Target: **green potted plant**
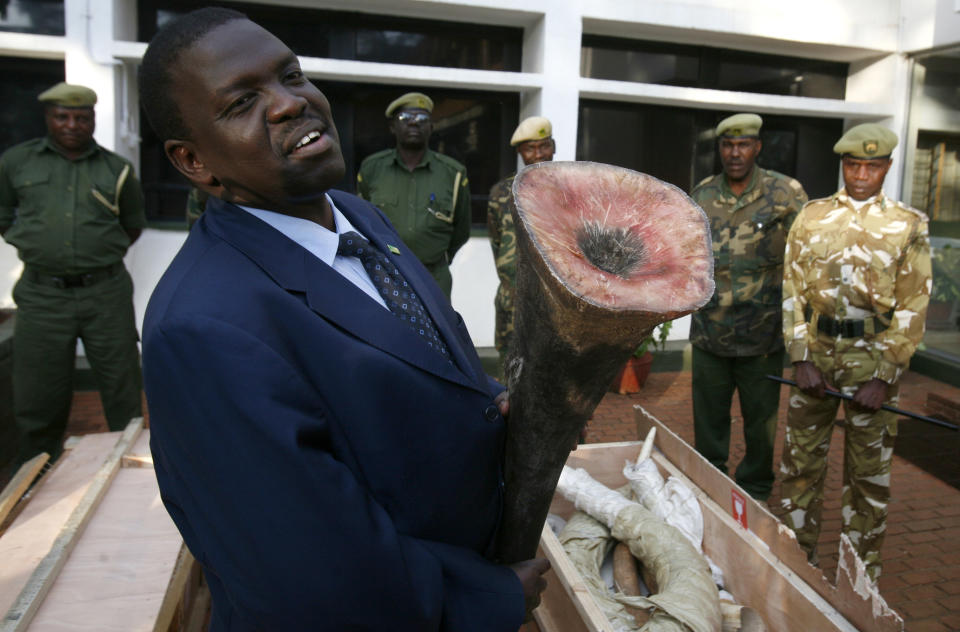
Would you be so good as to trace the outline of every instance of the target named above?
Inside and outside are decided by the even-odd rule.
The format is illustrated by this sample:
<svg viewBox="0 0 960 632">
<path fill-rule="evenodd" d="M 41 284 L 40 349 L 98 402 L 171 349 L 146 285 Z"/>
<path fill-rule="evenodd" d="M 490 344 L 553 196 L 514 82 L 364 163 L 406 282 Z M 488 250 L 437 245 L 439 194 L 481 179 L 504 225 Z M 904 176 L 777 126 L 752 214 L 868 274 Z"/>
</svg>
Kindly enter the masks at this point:
<svg viewBox="0 0 960 632">
<path fill-rule="evenodd" d="M 957 300 L 960 300 L 960 249 L 948 244 L 934 249 L 932 253 L 932 285 L 927 317 L 928 327 L 934 329 L 950 328 L 949 319 Z"/>
<path fill-rule="evenodd" d="M 651 333 L 642 339 L 625 365 L 617 375 L 612 386 L 611 390 L 621 394 L 634 393 L 639 392 L 649 375 L 653 359 L 653 350 L 658 349 L 663 350 L 672 326 L 672 321 L 667 321 L 654 329 Z"/>
</svg>

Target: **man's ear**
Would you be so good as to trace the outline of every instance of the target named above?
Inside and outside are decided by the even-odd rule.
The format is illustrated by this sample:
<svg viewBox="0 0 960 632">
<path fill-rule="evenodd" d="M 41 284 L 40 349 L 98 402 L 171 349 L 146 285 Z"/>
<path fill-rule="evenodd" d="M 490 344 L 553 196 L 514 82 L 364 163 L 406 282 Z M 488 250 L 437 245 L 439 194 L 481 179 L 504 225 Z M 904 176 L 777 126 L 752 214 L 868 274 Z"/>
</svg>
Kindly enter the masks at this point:
<svg viewBox="0 0 960 632">
<path fill-rule="evenodd" d="M 210 172 L 197 154 L 193 145 L 190 141 L 178 140 L 167 140 L 164 144 L 165 153 L 175 168 L 196 185 L 204 189 L 219 187 L 219 182 Z"/>
</svg>

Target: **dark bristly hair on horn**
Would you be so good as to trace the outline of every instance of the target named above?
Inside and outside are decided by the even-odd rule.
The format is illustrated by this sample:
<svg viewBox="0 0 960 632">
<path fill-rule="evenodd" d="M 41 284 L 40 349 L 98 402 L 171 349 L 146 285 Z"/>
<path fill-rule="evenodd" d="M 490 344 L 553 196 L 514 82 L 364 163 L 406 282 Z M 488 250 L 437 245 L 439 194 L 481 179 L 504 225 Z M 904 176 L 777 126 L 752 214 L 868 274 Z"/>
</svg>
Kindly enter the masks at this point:
<svg viewBox="0 0 960 632">
<path fill-rule="evenodd" d="M 609 228 L 596 221 L 589 221 L 584 223 L 575 236 L 577 244 L 588 261 L 600 269 L 628 280 L 634 271 L 645 262 L 646 256 L 645 246 L 640 238 L 628 229 L 620 227 Z"/>
</svg>

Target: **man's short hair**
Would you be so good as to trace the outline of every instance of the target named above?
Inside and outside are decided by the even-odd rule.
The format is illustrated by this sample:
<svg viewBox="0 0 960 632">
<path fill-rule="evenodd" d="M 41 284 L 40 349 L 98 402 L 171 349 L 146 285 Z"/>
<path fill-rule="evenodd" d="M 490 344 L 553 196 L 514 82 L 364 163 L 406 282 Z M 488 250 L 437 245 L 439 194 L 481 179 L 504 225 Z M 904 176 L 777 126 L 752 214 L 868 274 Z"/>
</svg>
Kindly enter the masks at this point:
<svg viewBox="0 0 960 632">
<path fill-rule="evenodd" d="M 140 102 L 151 126 L 163 142 L 170 139 L 189 139 L 190 132 L 172 95 L 173 81 L 172 73 L 176 66 L 182 53 L 216 27 L 234 20 L 248 19 L 244 13 L 227 8 L 209 7 L 187 13 L 161 28 L 151 40 L 140 65 L 138 76 Z"/>
</svg>

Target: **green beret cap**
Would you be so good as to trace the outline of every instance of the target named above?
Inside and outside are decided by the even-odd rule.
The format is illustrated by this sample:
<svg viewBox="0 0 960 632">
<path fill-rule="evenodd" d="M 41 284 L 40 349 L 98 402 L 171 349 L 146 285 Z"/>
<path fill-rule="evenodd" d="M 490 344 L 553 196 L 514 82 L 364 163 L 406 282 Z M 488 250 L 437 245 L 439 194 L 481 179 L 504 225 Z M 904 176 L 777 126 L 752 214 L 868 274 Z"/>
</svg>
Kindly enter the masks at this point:
<svg viewBox="0 0 960 632">
<path fill-rule="evenodd" d="M 511 138 L 510 145 L 515 146 L 523 142 L 543 139 L 548 138 L 552 135 L 552 126 L 550 122 L 547 118 L 540 116 L 533 116 L 525 119 L 518 125 Z"/>
<path fill-rule="evenodd" d="M 748 113 L 739 113 L 726 118 L 721 121 L 716 128 L 716 134 L 719 138 L 723 136 L 732 137 L 758 136 L 762 123 L 762 119 L 759 115 Z"/>
<path fill-rule="evenodd" d="M 39 102 L 66 107 L 93 107 L 97 101 L 97 96 L 95 92 L 88 87 L 60 82 L 41 93 L 38 97 Z"/>
<path fill-rule="evenodd" d="M 408 108 L 421 109 L 432 112 L 434 104 L 431 98 L 424 94 L 419 92 L 411 92 L 403 95 L 391 102 L 386 108 L 385 115 L 387 118 L 391 117 L 396 110 L 404 107 Z"/>
<path fill-rule="evenodd" d="M 872 123 L 858 125 L 848 130 L 834 146 L 833 151 L 838 154 L 848 154 L 855 158 L 863 159 L 884 158 L 889 156 L 898 143 L 898 137 L 894 132 L 878 124 Z"/>
</svg>

